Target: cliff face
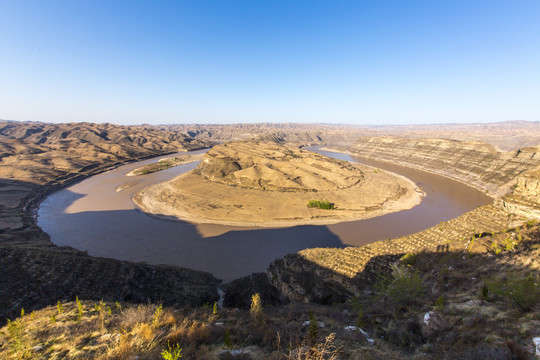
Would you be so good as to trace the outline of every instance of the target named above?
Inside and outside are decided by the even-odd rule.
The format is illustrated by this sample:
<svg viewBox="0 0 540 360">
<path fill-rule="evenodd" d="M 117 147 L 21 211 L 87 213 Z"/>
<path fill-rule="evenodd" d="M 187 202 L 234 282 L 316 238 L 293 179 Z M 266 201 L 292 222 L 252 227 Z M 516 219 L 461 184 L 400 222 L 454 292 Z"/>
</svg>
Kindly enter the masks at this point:
<svg viewBox="0 0 540 360">
<path fill-rule="evenodd" d="M 517 178 L 517 183 L 514 191 L 514 195 L 524 197 L 528 199 L 533 202 L 540 203 L 540 170 L 533 170 L 522 175 Z"/>
<path fill-rule="evenodd" d="M 522 173 L 540 166 L 540 160 L 539 147 L 530 147 L 510 152 L 499 152 L 490 145 L 481 142 L 471 141 L 466 142 L 443 139 L 408 139 L 384 136 L 386 137 L 363 137 L 350 147 L 350 151 L 361 157 L 385 161 L 404 166 L 418 169 L 448 177 L 483 191 L 488 191 L 490 195 L 497 197 L 508 193 L 516 182 L 516 178 Z"/>
</svg>

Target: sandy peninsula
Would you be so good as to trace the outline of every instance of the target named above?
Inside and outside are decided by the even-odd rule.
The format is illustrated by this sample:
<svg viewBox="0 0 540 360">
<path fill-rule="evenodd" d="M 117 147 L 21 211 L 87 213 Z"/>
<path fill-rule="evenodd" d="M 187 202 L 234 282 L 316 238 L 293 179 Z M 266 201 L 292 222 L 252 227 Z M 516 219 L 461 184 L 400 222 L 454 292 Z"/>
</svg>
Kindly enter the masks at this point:
<svg viewBox="0 0 540 360">
<path fill-rule="evenodd" d="M 184 221 L 246 226 L 277 227 L 311 224 L 327 224 L 369 218 L 414 207 L 421 202 L 424 193 L 411 181 L 401 176 L 367 166 L 334 159 L 315 153 L 285 146 L 276 143 L 251 140 L 225 143 L 208 151 L 196 169 L 166 182 L 147 187 L 134 195 L 133 200 L 138 207 L 149 214 L 173 217 Z M 326 201 L 334 205 L 334 210 L 330 210 L 308 207 L 309 200 Z"/>
</svg>

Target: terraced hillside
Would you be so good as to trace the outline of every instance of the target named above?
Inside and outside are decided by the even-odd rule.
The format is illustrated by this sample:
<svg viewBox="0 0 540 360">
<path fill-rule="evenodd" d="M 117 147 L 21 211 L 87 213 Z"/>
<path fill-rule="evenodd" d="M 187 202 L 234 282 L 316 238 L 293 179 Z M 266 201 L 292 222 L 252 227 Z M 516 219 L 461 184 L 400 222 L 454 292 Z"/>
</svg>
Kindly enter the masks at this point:
<svg viewBox="0 0 540 360">
<path fill-rule="evenodd" d="M 385 136 L 386 137 L 362 137 L 348 149 L 355 154 L 364 158 L 380 160 L 445 176 L 464 183 L 482 191 L 486 191 L 493 196 L 500 196 L 508 193 L 515 184 L 518 176 L 525 172 L 540 166 L 540 155 L 538 146 L 525 148 L 509 152 L 499 152 L 491 145 L 475 141 L 466 142 L 453 140 L 428 138 L 429 139 L 409 139 Z"/>
<path fill-rule="evenodd" d="M 348 247 L 343 249 L 329 248 L 306 249 L 278 260 L 271 264 L 267 271 L 269 282 L 290 300 L 297 301 L 331 302 L 338 301 L 359 295 L 363 284 L 376 281 L 381 272 L 389 268 L 390 264 L 406 254 L 427 251 L 437 252 L 462 251 L 472 247 L 476 240 L 490 234 L 504 232 L 508 229 L 518 226 L 529 220 L 540 220 L 540 209 L 539 194 L 537 185 L 540 181 L 540 172 L 533 170 L 521 175 L 512 193 L 496 200 L 490 205 L 483 206 L 455 218 L 414 234 L 398 238 L 380 241 L 359 247 Z"/>
<path fill-rule="evenodd" d="M 305 249 L 296 254 L 287 255 L 284 259 L 280 259 L 271 264 L 267 272 L 272 284 L 293 301 L 307 301 L 322 302 L 328 294 L 328 289 L 333 289 L 332 300 L 344 299 L 357 295 L 363 282 L 376 280 L 382 269 L 387 269 L 390 263 L 408 253 L 414 253 L 429 249 L 435 251 L 442 249 L 446 251 L 459 251 L 465 249 L 470 240 L 474 237 L 501 231 L 526 221 L 528 217 L 521 215 L 508 213 L 503 209 L 490 204 L 474 210 L 461 216 L 420 232 L 399 238 L 380 241 L 359 247 L 348 247 L 343 249 L 329 248 Z M 310 278 L 310 286 L 305 287 L 298 284 L 306 284 L 306 278 Z"/>
</svg>

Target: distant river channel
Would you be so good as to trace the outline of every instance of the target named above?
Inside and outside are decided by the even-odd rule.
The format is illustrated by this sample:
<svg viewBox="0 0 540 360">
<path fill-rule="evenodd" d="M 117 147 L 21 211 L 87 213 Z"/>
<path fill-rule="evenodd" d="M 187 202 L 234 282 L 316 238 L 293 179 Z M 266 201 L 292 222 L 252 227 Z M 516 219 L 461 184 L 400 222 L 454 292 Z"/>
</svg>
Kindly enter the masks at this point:
<svg viewBox="0 0 540 360">
<path fill-rule="evenodd" d="M 412 180 L 427 194 L 420 204 L 414 208 L 370 219 L 327 225 L 306 225 L 284 228 L 264 228 L 244 227 L 162 220 L 147 215 L 136 208 L 130 198 L 135 192 L 149 185 L 165 181 L 195 168 L 196 162 L 141 176 L 127 177 L 126 173 L 145 164 L 155 162 L 157 158 L 129 164 L 89 178 L 49 196 L 41 203 L 38 215 L 38 225 L 50 235 L 52 241 L 58 246 L 70 246 L 87 252 L 92 256 L 112 258 L 152 264 L 168 264 L 209 272 L 226 282 L 256 272 L 263 272 L 273 260 L 306 248 L 358 246 L 384 239 L 407 235 L 427 228 L 460 215 L 482 205 L 490 203 L 491 199 L 481 192 L 455 181 L 421 171 L 380 162 L 358 158 L 347 154 L 325 151 L 318 147 L 312 147 L 308 150 L 344 160 L 362 163 L 398 173 Z M 117 192 L 117 187 L 131 181 L 139 181 L 135 185 Z M 200 153 L 205 151 L 196 151 L 189 154 Z"/>
</svg>

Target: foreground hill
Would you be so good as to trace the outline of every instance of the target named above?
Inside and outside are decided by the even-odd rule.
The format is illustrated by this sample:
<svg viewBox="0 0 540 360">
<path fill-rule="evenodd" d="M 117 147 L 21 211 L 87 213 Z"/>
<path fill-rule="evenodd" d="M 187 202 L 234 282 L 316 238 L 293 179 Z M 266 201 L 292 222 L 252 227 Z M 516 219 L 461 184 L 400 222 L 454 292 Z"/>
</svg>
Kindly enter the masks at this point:
<svg viewBox="0 0 540 360">
<path fill-rule="evenodd" d="M 184 220 L 247 226 L 288 226 L 300 224 L 319 224 L 372 217 L 413 207 L 419 203 L 423 194 L 413 183 L 404 178 L 388 172 L 335 159 L 311 152 L 295 149 L 274 143 L 255 141 L 229 142 L 215 147 L 207 153 L 196 169 L 164 183 L 151 186 L 135 194 L 134 201 L 142 210 L 158 215 L 172 215 Z M 316 208 L 325 200 L 332 209 Z M 311 201 L 314 206 L 308 206 Z"/>
<path fill-rule="evenodd" d="M 0 329 L 0 357 L 7 359 L 31 358 L 36 359 L 176 359 L 169 356 L 177 350 L 186 359 L 246 360 L 311 359 L 382 359 L 386 360 L 411 359 L 471 360 L 484 359 L 510 360 L 533 359 L 535 350 L 533 339 L 539 336 L 540 267 L 540 229 L 533 221 L 525 226 L 483 236 L 468 248 L 440 251 L 429 249 L 419 253 L 393 257 L 392 266 L 381 271 L 377 280 L 363 282 L 357 297 L 329 306 L 301 303 L 270 307 L 247 294 L 245 300 L 249 309 L 220 308 L 211 304 L 200 307 L 161 307 L 157 304 L 136 305 L 114 302 L 85 301 L 78 303 L 71 299 L 35 312 L 27 312 Z M 495 253 L 495 243 L 501 250 Z"/>
</svg>

